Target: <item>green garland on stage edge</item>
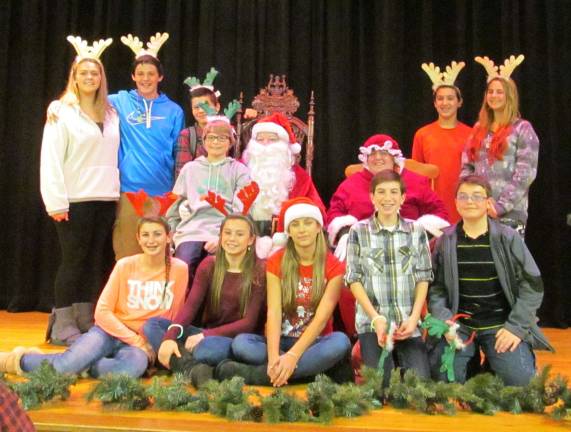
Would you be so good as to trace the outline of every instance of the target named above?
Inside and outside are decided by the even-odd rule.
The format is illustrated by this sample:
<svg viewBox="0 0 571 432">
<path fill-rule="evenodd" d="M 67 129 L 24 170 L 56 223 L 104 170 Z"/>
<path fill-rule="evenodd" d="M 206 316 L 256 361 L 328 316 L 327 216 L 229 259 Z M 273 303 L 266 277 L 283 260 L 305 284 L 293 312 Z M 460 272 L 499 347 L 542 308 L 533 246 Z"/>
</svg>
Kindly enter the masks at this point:
<svg viewBox="0 0 571 432">
<path fill-rule="evenodd" d="M 571 414 L 571 392 L 566 378 L 559 375 L 550 380 L 550 367 L 546 367 L 524 387 L 504 386 L 500 379 L 490 374 L 481 374 L 471 379 L 464 384 L 437 382 L 421 379 L 411 370 L 403 374 L 398 368 L 392 372 L 388 387 L 383 388 L 383 373 L 377 369 L 363 368 L 363 375 L 366 381 L 363 385 L 333 383 L 327 376 L 319 375 L 307 387 L 305 400 L 280 389 L 275 389 L 269 396 L 261 396 L 259 392 L 250 388 L 244 389 L 244 380 L 238 377 L 222 382 L 211 381 L 195 392 L 191 392 L 187 377 L 176 375 L 172 378 L 154 378 L 147 386 L 141 380 L 122 375 L 110 375 L 101 379 L 87 395 L 88 401 L 100 400 L 104 407 L 131 410 L 143 410 L 152 406 L 159 410 L 184 411 L 196 413 L 206 412 L 235 421 L 249 421 L 274 423 L 283 422 L 310 422 L 329 423 L 336 417 L 354 417 L 363 415 L 386 404 L 399 409 L 410 409 L 429 414 L 453 414 L 459 409 L 491 415 L 499 411 L 518 413 L 545 413 L 546 407 L 552 407 L 549 414 L 556 419 L 562 419 Z M 76 376 L 57 374 L 51 365 L 44 363 L 39 369 L 26 375 L 27 381 L 7 384 L 21 397 L 25 409 L 33 409 L 58 396 L 64 401 L 70 395 L 69 387 L 76 382 Z"/>
</svg>

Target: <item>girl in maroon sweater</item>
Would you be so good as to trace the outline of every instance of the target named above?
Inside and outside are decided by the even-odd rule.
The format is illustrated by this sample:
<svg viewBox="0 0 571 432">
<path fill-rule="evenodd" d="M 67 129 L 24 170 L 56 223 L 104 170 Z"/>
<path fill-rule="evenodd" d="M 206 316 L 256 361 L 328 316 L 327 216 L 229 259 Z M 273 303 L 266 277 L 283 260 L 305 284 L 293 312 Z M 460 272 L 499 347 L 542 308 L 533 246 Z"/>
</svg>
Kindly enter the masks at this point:
<svg viewBox="0 0 571 432">
<path fill-rule="evenodd" d="M 223 360 L 230 358 L 232 339 L 236 334 L 261 331 L 260 318 L 264 318 L 261 312 L 265 306 L 266 292 L 265 264 L 257 259 L 254 251 L 255 233 L 253 223 L 249 217 L 238 214 L 233 214 L 226 217 L 221 226 L 219 245 L 216 255 L 205 258 L 198 267 L 192 288 L 184 306 L 173 322 L 162 318 L 151 319 L 145 324 L 144 331 L 148 340 L 158 354 L 158 360 L 164 366 L 176 372 L 189 373 L 194 385 L 198 386 L 212 377 L 214 367 Z"/>
</svg>

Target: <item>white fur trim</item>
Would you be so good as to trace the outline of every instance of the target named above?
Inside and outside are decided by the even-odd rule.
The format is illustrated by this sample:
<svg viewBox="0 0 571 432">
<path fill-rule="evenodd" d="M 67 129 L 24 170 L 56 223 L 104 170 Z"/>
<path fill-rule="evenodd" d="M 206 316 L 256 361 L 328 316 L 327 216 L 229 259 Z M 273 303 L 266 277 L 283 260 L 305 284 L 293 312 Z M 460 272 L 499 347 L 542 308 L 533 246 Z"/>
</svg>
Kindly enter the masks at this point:
<svg viewBox="0 0 571 432">
<path fill-rule="evenodd" d="M 263 236 L 261 237 L 257 237 L 255 245 L 256 253 L 259 259 L 266 259 L 270 254 L 273 245 L 271 236 Z"/>
<path fill-rule="evenodd" d="M 332 246 L 335 246 L 335 239 L 337 235 L 341 229 L 347 226 L 351 226 L 359 221 L 353 215 L 345 215 L 343 216 L 339 216 L 333 219 L 328 226 L 327 230 L 329 242 Z"/>
<path fill-rule="evenodd" d="M 285 211 L 284 220 L 284 232 L 287 233 L 289 225 L 293 220 L 298 219 L 303 217 L 307 217 L 315 219 L 323 227 L 323 218 L 322 214 L 320 210 L 317 206 L 311 204 L 303 203 L 299 204 L 295 204 L 291 206 Z"/>
<path fill-rule="evenodd" d="M 282 232 L 278 232 L 274 234 L 272 238 L 274 247 L 283 247 L 287 244 L 288 236 L 286 233 Z"/>
<path fill-rule="evenodd" d="M 253 126 L 252 133 L 252 137 L 256 140 L 256 135 L 260 132 L 271 132 L 276 133 L 281 140 L 287 143 L 291 144 L 289 135 L 285 129 L 276 123 L 272 122 L 258 122 Z"/>
<path fill-rule="evenodd" d="M 414 223 L 418 226 L 422 226 L 425 230 L 429 232 L 436 237 L 441 237 L 442 233 L 441 229 L 450 226 L 449 222 L 435 215 L 428 214 L 420 217 Z"/>
<path fill-rule="evenodd" d="M 290 147 L 291 152 L 295 155 L 299 154 L 301 151 L 301 145 L 298 143 L 293 143 L 295 144 L 291 144 Z"/>
</svg>

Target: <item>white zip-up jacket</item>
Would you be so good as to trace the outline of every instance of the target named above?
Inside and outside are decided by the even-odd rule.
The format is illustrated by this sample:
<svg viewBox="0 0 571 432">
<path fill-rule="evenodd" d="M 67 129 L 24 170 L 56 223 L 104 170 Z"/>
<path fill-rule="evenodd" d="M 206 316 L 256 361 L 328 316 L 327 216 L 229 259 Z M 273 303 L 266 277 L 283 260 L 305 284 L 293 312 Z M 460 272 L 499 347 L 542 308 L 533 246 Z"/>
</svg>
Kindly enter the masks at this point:
<svg viewBox="0 0 571 432">
<path fill-rule="evenodd" d="M 69 211 L 69 203 L 91 201 L 113 201 L 119 199 L 119 181 L 118 160 L 119 138 L 119 121 L 115 111 L 110 111 L 106 114 L 103 133 L 95 122 L 80 110 L 79 105 L 68 105 L 54 100 L 47 111 L 57 113 L 57 121 L 47 122 L 44 129 L 41 153 L 40 178 L 40 189 L 47 212 L 51 215 Z"/>
</svg>

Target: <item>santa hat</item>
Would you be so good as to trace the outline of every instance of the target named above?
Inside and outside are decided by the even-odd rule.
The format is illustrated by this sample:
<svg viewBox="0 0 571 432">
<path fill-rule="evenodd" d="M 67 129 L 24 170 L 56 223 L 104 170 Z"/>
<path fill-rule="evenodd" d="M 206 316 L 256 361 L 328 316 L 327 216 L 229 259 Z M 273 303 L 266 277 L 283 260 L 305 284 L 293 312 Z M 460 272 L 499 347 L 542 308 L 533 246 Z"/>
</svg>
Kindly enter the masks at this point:
<svg viewBox="0 0 571 432">
<path fill-rule="evenodd" d="M 301 218 L 313 218 L 323 227 L 324 216 L 321 210 L 315 202 L 309 198 L 305 197 L 297 197 L 284 202 L 282 205 L 279 216 L 277 230 L 273 237 L 273 246 L 286 246 L 288 235 L 288 227 L 293 220 Z"/>
<path fill-rule="evenodd" d="M 393 158 L 395 163 L 401 170 L 404 166 L 405 159 L 400 149 L 399 145 L 391 136 L 383 134 L 376 134 L 367 139 L 363 145 L 359 149 L 360 153 L 358 157 L 361 162 L 366 165 L 368 157 L 375 151 L 384 151 L 390 154 Z"/>
<path fill-rule="evenodd" d="M 290 144 L 290 149 L 293 154 L 298 154 L 301 150 L 300 144 L 296 142 L 296 138 L 294 134 L 289 121 L 284 114 L 278 112 L 269 116 L 261 118 L 253 127 L 252 132 L 252 137 L 256 137 L 259 132 L 272 132 L 278 135 L 279 139 Z"/>
</svg>

